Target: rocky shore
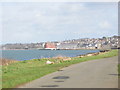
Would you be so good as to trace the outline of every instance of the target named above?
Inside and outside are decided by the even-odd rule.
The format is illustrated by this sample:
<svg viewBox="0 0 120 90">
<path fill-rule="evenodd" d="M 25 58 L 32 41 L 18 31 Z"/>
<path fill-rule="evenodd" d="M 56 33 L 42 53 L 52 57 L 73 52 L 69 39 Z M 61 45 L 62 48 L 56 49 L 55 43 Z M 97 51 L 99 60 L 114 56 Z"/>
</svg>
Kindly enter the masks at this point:
<svg viewBox="0 0 120 90">
<path fill-rule="evenodd" d="M 89 53 L 77 56 L 77 57 L 81 57 L 90 56 L 94 56 L 100 54 L 102 54 L 111 50 L 100 50 L 100 52 L 93 53 Z"/>
<path fill-rule="evenodd" d="M 46 64 L 50 64 L 61 63 L 65 61 L 73 60 L 71 59 L 74 58 L 76 57 L 67 57 L 58 56 L 57 57 L 49 58 L 44 58 L 48 60 L 47 61 Z M 104 54 L 109 51 L 111 50 L 100 50 L 100 52 L 90 53 L 85 54 L 76 56 L 77 59 L 78 58 L 82 58 L 88 56 L 95 56 L 100 54 Z M 54 61 L 50 61 L 51 59 L 56 60 Z M 50 63 L 47 63 L 48 62 Z"/>
</svg>

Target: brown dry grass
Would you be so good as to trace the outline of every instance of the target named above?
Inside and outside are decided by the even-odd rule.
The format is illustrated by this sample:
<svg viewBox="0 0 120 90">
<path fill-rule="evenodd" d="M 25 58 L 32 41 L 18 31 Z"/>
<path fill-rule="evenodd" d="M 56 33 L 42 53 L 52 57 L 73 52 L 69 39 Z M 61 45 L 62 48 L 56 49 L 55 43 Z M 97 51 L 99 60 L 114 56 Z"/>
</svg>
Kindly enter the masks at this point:
<svg viewBox="0 0 120 90">
<path fill-rule="evenodd" d="M 8 65 L 12 63 L 18 62 L 19 61 L 9 59 L 1 58 L 0 59 L 0 65 Z"/>
</svg>

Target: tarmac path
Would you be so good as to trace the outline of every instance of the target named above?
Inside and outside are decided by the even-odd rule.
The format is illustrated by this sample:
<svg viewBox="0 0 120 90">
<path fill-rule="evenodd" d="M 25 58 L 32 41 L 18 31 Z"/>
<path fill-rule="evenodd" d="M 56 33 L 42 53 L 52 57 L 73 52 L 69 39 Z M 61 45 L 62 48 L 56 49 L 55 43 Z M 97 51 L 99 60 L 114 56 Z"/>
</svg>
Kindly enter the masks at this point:
<svg viewBox="0 0 120 90">
<path fill-rule="evenodd" d="M 53 73 L 45 76 L 41 78 L 35 80 L 23 85 L 18 87 L 19 88 L 118 88 L 118 71 L 117 73 L 118 67 L 117 68 L 118 60 L 118 56 L 116 56 L 114 57 L 101 59 L 88 61 L 72 65 L 68 67 L 64 68 L 59 71 Z"/>
</svg>

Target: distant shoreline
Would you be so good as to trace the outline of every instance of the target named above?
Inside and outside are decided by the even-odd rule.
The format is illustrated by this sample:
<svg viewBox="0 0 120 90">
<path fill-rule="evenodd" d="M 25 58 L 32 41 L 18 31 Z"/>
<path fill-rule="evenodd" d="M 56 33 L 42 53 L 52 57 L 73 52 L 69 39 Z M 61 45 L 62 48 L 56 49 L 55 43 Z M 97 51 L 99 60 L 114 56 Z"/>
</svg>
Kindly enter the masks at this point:
<svg viewBox="0 0 120 90">
<path fill-rule="evenodd" d="M 53 50 L 51 49 L 0 49 L 1 50 Z M 57 50 L 102 50 L 100 49 L 54 49 Z"/>
</svg>

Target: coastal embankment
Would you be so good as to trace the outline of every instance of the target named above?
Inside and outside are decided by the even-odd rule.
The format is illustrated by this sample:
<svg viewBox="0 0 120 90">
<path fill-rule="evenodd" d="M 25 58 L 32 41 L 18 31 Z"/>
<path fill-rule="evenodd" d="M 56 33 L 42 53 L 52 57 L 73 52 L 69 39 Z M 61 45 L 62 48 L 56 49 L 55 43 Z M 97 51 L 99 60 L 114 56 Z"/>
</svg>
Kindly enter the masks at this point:
<svg viewBox="0 0 120 90">
<path fill-rule="evenodd" d="M 70 66 L 70 65 L 86 61 L 99 59 L 104 58 L 106 58 L 116 56 L 118 55 L 118 50 L 111 50 L 109 51 L 93 53 L 90 53 L 85 55 L 81 55 L 76 57 L 60 57 L 46 58 L 36 59 L 20 61 L 13 63 L 11 63 L 7 65 L 3 65 L 2 72 L 2 78 L 3 88 L 11 88 L 16 87 L 20 85 L 31 81 L 44 76 L 48 74 L 53 72 L 58 71 L 62 68 Z M 55 63 L 48 65 L 50 64 L 46 64 L 46 60 L 47 62 L 48 60 L 52 62 L 53 62 Z"/>
</svg>

